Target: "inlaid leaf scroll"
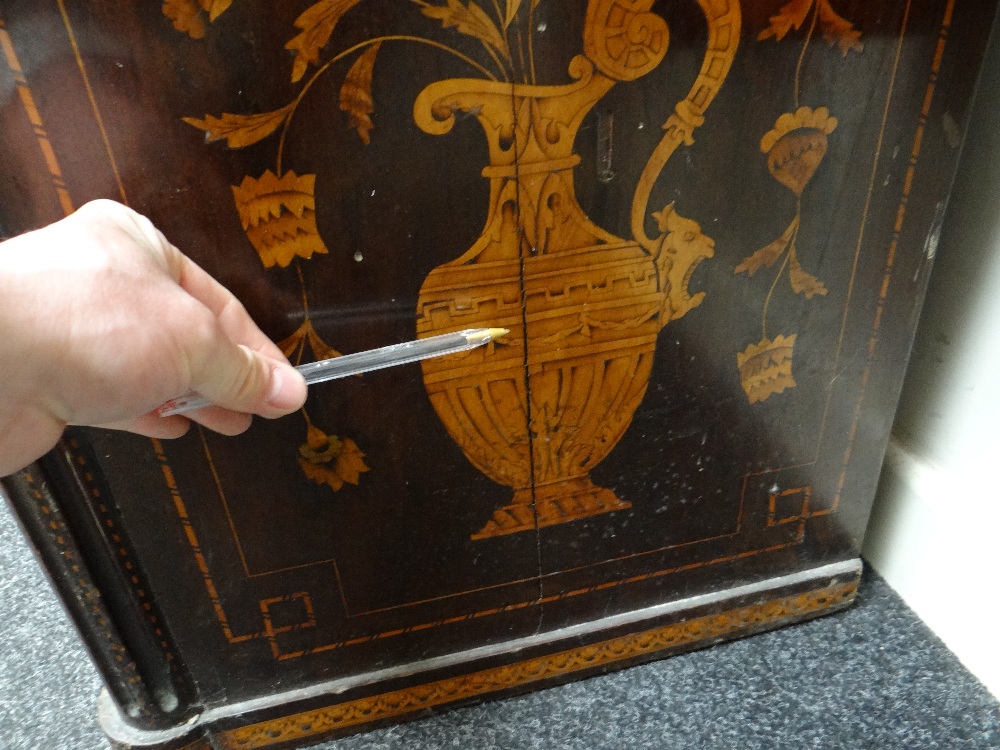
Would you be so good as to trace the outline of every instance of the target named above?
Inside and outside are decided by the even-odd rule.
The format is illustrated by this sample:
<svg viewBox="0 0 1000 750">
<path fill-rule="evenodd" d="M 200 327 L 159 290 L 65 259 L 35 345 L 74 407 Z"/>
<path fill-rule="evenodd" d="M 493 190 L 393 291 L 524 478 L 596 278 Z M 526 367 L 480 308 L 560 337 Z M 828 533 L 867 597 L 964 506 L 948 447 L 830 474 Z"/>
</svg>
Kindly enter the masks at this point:
<svg viewBox="0 0 1000 750">
<path fill-rule="evenodd" d="M 205 18 L 203 14 L 202 9 L 197 0 L 164 0 L 162 12 L 169 19 L 176 30 L 187 34 L 194 39 L 200 39 L 204 37 L 206 32 Z"/>
<path fill-rule="evenodd" d="M 791 287 L 793 291 L 800 294 L 804 294 L 807 299 L 812 299 L 814 295 L 825 296 L 828 291 L 823 282 L 813 275 L 805 271 L 801 266 L 796 255 L 792 253 L 789 264 L 789 274 Z"/>
<path fill-rule="evenodd" d="M 751 277 L 759 270 L 764 267 L 771 267 L 787 250 L 800 221 L 798 215 L 781 236 L 766 246 L 758 250 L 743 260 L 734 270 L 734 274 L 746 273 Z"/>
<path fill-rule="evenodd" d="M 291 79 L 294 83 L 302 79 L 309 65 L 318 63 L 320 50 L 327 44 L 336 25 L 344 14 L 360 2 L 360 0 L 320 0 L 301 14 L 294 22 L 295 27 L 301 30 L 300 34 L 289 41 L 284 47 L 296 53 Z"/>
<path fill-rule="evenodd" d="M 462 4 L 461 0 L 448 0 L 445 6 L 436 6 L 422 0 L 414 0 L 421 8 L 422 13 L 426 16 L 441 21 L 445 28 L 454 27 L 461 33 L 474 37 L 490 48 L 502 54 L 504 58 L 510 59 L 510 53 L 507 42 L 501 31 L 480 6 L 470 0 L 467 6 Z"/>
<path fill-rule="evenodd" d="M 507 0 L 504 18 L 504 25 L 503 23 L 504 30 L 507 30 L 515 18 L 522 3 L 522 0 Z"/>
<path fill-rule="evenodd" d="M 860 40 L 861 32 L 855 29 L 853 25 L 834 10 L 829 0 L 791 0 L 769 19 L 769 25 L 756 37 L 761 41 L 772 38 L 779 42 L 793 29 L 798 30 L 802 27 L 815 4 L 817 15 L 813 23 L 818 23 L 826 40 L 831 46 L 837 45 L 845 57 L 849 51 L 861 52 L 864 48 Z"/>
<path fill-rule="evenodd" d="M 799 30 L 804 23 L 813 4 L 813 0 L 793 0 L 780 8 L 778 12 L 770 18 L 769 24 L 757 37 L 759 42 L 772 37 L 777 41 L 781 41 L 791 29 Z"/>
<path fill-rule="evenodd" d="M 206 17 L 209 22 L 213 22 L 224 12 L 229 8 L 234 0 L 164 0 L 162 8 L 163 15 L 170 19 L 175 29 L 188 35 L 194 39 L 202 39 L 206 32 Z"/>
<path fill-rule="evenodd" d="M 230 148 L 240 148 L 256 143 L 274 132 L 286 119 L 290 111 L 290 105 L 274 111 L 248 115 L 224 113 L 219 118 L 207 114 L 204 119 L 184 117 L 183 121 L 206 132 L 206 141 L 211 142 L 225 138 Z"/>
<path fill-rule="evenodd" d="M 370 144 L 370 133 L 374 126 L 370 116 L 374 111 L 372 91 L 372 80 L 374 63 L 381 44 L 381 41 L 371 46 L 354 63 L 345 78 L 340 91 L 339 100 L 340 109 L 348 113 L 348 126 L 357 130 L 359 136 L 366 146 Z"/>
</svg>

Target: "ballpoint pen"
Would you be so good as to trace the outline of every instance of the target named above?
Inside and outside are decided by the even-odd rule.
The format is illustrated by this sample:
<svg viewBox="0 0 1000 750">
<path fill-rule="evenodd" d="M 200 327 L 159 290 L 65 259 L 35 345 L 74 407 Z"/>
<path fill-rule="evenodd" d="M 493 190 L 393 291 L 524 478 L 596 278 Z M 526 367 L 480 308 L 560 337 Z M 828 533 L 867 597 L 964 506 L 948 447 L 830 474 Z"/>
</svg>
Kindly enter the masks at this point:
<svg viewBox="0 0 1000 750">
<path fill-rule="evenodd" d="M 435 357 L 461 352 L 483 345 L 508 333 L 508 328 L 481 328 L 464 330 L 351 354 L 301 365 L 296 368 L 303 376 L 308 385 Z M 162 404 L 155 412 L 160 416 L 169 416 L 213 405 L 197 393 L 192 392 Z"/>
</svg>

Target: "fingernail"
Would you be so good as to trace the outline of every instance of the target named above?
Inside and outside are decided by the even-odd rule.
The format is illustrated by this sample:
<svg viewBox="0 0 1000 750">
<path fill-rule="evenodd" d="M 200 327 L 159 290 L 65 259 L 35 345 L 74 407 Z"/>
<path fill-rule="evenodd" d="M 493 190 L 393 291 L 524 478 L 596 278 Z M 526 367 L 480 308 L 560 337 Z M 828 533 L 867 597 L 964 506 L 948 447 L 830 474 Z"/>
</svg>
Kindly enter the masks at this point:
<svg viewBox="0 0 1000 750">
<path fill-rule="evenodd" d="M 266 399 L 269 406 L 282 411 L 292 411 L 300 405 L 301 397 L 300 388 L 293 378 L 288 377 L 284 367 L 275 367 L 271 373 L 271 386 Z"/>
</svg>

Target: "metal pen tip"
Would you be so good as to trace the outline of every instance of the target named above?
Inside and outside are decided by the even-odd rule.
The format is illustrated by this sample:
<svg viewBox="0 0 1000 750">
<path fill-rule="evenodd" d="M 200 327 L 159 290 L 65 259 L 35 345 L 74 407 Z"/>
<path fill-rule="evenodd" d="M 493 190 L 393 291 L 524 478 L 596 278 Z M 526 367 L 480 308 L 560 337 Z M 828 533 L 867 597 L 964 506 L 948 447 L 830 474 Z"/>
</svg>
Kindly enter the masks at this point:
<svg viewBox="0 0 1000 750">
<path fill-rule="evenodd" d="M 495 340 L 509 333 L 509 329 L 503 328 L 488 328 L 475 330 L 467 334 L 466 338 L 469 343 L 480 344 Z"/>
</svg>

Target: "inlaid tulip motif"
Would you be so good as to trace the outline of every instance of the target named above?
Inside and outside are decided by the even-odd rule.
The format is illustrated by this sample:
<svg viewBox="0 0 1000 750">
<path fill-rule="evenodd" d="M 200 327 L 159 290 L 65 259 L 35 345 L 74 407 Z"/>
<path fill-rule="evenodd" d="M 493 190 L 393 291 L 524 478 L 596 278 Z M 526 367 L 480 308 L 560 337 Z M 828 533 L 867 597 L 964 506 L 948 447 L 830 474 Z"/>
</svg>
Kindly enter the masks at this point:
<svg viewBox="0 0 1000 750">
<path fill-rule="evenodd" d="M 778 238 L 747 257 L 734 269 L 734 273 L 752 277 L 766 269 L 778 267 L 764 301 L 761 316 L 762 339 L 737 354 L 737 365 L 741 384 L 751 404 L 761 402 L 796 385 L 792 367 L 796 333 L 768 335 L 768 313 L 770 304 L 781 281 L 786 278 L 792 292 L 802 295 L 808 300 L 827 295 L 828 289 L 821 280 L 804 268 L 800 259 L 798 238 L 803 219 L 803 193 L 822 164 L 839 121 L 823 106 L 814 108 L 800 105 L 801 72 L 806 53 L 816 31 L 820 29 L 830 46 L 836 45 L 845 57 L 850 51 L 861 52 L 860 32 L 833 10 L 830 0 L 793 0 L 781 8 L 758 37 L 759 41 L 770 39 L 780 41 L 791 31 L 808 25 L 794 80 L 794 111 L 781 114 L 760 142 L 760 151 L 766 156 L 768 169 L 774 179 L 794 194 L 796 200 L 795 211 L 788 226 Z"/>
</svg>

